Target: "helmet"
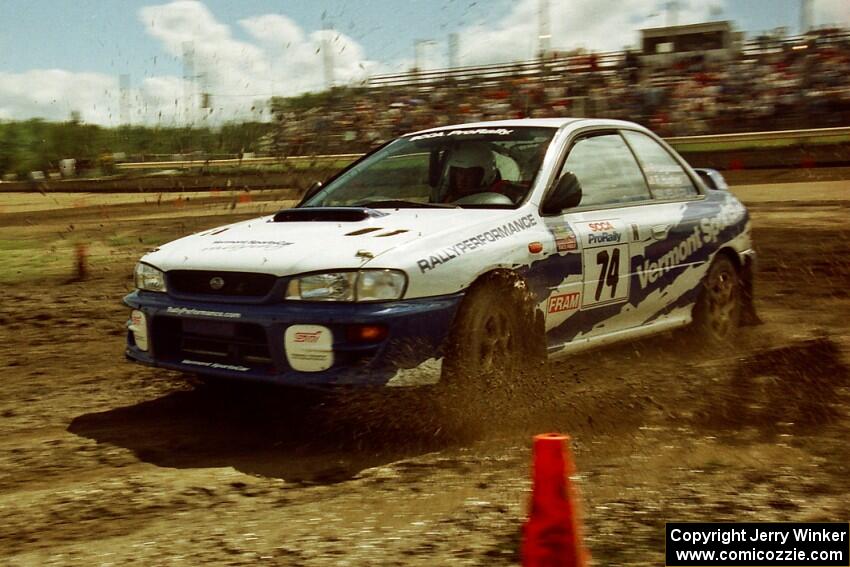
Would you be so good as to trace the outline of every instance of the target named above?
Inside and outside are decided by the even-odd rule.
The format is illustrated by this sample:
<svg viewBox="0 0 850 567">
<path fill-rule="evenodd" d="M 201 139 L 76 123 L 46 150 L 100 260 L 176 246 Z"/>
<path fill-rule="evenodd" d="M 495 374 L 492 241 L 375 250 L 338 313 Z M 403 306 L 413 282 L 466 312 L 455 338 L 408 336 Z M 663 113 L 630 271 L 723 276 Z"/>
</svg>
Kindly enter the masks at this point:
<svg viewBox="0 0 850 567">
<path fill-rule="evenodd" d="M 482 142 L 467 142 L 462 144 L 453 151 L 450 156 L 447 165 L 449 173 L 451 173 L 451 168 L 480 168 L 482 171 L 480 186 L 488 186 L 496 180 L 497 176 L 497 169 L 493 153 L 489 148 L 487 144 Z"/>
</svg>

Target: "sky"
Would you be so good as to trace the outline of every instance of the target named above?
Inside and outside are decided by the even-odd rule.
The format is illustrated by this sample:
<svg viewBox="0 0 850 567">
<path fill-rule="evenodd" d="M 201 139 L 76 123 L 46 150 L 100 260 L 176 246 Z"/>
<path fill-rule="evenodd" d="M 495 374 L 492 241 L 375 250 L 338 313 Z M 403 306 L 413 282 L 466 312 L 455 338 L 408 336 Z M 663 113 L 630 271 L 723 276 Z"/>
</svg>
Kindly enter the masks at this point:
<svg viewBox="0 0 850 567">
<path fill-rule="evenodd" d="M 242 0 L 235 2 L 224 0 L 0 0 L 0 121 L 39 117 L 49 120 L 67 120 L 74 111 L 85 122 L 113 126 L 121 123 L 121 74 L 129 80 L 123 105 L 132 123 L 172 125 L 188 120 L 213 123 L 250 118 L 268 119 L 263 101 L 274 95 L 286 96 L 325 88 L 325 61 L 332 61 L 334 84 L 351 84 L 377 74 L 405 71 L 417 62 L 426 70 L 448 67 L 448 34 L 458 34 L 460 65 L 508 62 L 533 58 L 538 45 L 540 0 Z M 552 48 L 605 51 L 637 46 L 639 28 L 663 26 L 675 16 L 666 9 L 668 0 L 548 0 Z M 750 37 L 781 26 L 796 34 L 800 19 L 800 0 L 679 0 L 675 17 L 680 24 L 727 18 Z M 814 0 L 814 25 L 836 24 L 850 26 L 850 0 Z M 211 109 L 186 111 L 186 100 L 199 100 L 198 92 L 211 92 Z M 186 73 L 183 54 L 186 47 L 192 51 L 193 71 Z"/>
</svg>

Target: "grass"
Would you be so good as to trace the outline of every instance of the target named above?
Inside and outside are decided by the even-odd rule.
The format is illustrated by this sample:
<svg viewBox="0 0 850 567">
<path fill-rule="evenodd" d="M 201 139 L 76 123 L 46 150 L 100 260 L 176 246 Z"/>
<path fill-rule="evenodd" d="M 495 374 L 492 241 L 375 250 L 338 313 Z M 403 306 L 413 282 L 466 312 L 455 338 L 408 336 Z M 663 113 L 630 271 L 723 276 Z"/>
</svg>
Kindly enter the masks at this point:
<svg viewBox="0 0 850 567">
<path fill-rule="evenodd" d="M 70 276 L 73 263 L 73 248 L 67 244 L 63 246 L 53 245 L 45 247 L 32 241 L 20 241 L 25 244 L 13 250 L 7 249 L 3 250 L 3 267 L 0 271 L 0 283 L 11 284 L 30 280 L 41 279 L 48 276 L 59 275 L 64 272 Z"/>
<path fill-rule="evenodd" d="M 25 239 L 0 239 L 0 251 L 6 252 L 13 251 L 17 251 L 28 248 L 28 246 Z M 6 258 L 6 254 L 4 254 L 4 261 Z"/>
<path fill-rule="evenodd" d="M 118 226 L 105 225 L 102 229 L 96 224 L 71 233 L 42 231 L 38 234 L 31 234 L 24 238 L 10 239 L 4 234 L 15 229 L 0 229 L 0 284 L 5 285 L 48 279 L 55 280 L 65 280 L 73 278 L 76 274 L 78 243 L 85 243 L 86 263 L 90 272 L 94 274 L 125 273 L 129 275 L 138 259 L 153 247 L 197 230 L 188 218 L 185 222 L 163 222 L 162 226 L 150 228 L 137 225 L 130 230 L 111 231 Z"/>
<path fill-rule="evenodd" d="M 130 275 L 139 258 L 156 246 L 199 231 L 259 215 L 257 202 L 248 207 L 239 206 L 230 211 L 226 198 L 211 204 L 202 200 L 187 200 L 179 207 L 140 202 L 129 203 L 119 194 L 114 199 L 105 194 L 97 207 L 75 208 L 70 200 L 64 207 L 48 211 L 32 211 L 28 216 L 29 225 L 0 226 L 0 284 L 5 285 L 44 280 L 50 280 L 54 283 L 69 280 L 76 276 L 77 244 L 85 244 L 89 271 L 94 276 Z M 268 204 L 278 208 L 285 206 L 290 202 L 268 202 L 259 200 L 259 206 Z M 168 217 L 158 218 L 157 213 L 168 213 Z M 221 208 L 229 208 L 224 214 Z"/>
</svg>

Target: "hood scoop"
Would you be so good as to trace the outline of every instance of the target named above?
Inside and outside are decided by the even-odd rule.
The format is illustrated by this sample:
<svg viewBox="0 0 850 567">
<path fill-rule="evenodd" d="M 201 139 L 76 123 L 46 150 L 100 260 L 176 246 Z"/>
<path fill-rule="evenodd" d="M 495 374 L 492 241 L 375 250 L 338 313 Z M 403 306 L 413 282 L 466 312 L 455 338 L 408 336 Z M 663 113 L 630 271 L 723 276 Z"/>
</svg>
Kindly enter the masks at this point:
<svg viewBox="0 0 850 567">
<path fill-rule="evenodd" d="M 373 218 L 377 218 L 385 216 L 388 214 L 366 207 L 307 207 L 303 208 L 295 208 L 282 210 L 275 214 L 273 218 L 273 222 L 358 222 Z"/>
</svg>

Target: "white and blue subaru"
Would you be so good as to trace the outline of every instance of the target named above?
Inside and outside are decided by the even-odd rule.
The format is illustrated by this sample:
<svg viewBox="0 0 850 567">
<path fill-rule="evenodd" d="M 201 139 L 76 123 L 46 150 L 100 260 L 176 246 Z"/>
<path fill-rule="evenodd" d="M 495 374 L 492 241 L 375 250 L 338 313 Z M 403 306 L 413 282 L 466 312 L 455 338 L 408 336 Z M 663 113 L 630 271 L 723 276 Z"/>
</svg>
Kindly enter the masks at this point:
<svg viewBox="0 0 850 567">
<path fill-rule="evenodd" d="M 754 318 L 752 291 L 754 260 L 747 210 L 733 195 L 696 171 L 651 131 L 630 122 L 590 119 L 534 119 L 479 123 L 434 129 L 403 136 L 363 157 L 321 185 L 315 184 L 296 208 L 198 233 L 164 245 L 144 256 L 135 269 L 136 290 L 123 299 L 131 309 L 126 356 L 137 362 L 211 377 L 266 381 L 299 387 L 348 384 L 413 385 L 450 381 L 458 373 L 514 372 L 538 356 L 551 357 L 692 324 L 700 342 L 728 342 L 742 322 Z"/>
</svg>

